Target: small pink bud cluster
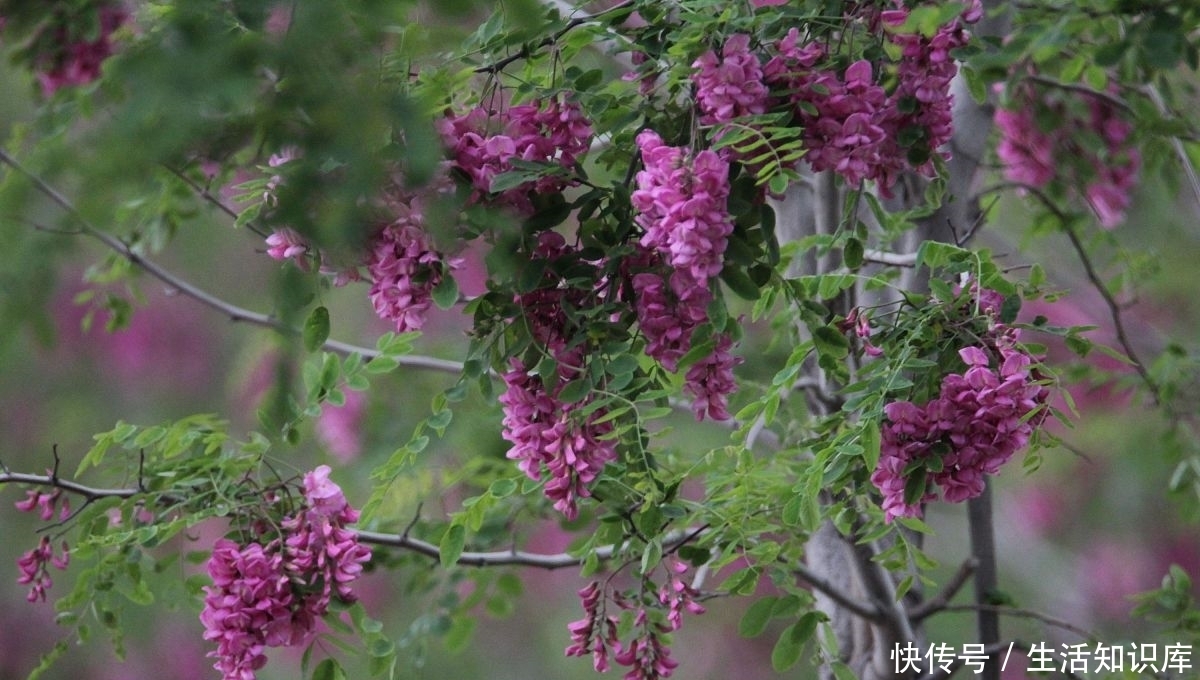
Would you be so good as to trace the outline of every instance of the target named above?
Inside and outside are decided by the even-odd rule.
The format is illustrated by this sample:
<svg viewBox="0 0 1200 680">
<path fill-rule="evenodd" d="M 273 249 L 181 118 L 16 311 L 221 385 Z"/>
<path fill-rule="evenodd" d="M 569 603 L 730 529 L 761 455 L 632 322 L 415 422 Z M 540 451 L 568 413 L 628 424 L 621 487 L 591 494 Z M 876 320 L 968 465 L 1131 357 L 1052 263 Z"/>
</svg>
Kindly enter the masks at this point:
<svg viewBox="0 0 1200 680">
<path fill-rule="evenodd" d="M 553 194 L 578 183 L 569 178 L 578 160 L 589 149 L 593 132 L 577 103 L 561 98 L 518 105 L 493 113 L 478 107 L 463 115 L 447 117 L 439 122 L 439 130 L 445 144 L 451 151 L 453 162 L 471 181 L 476 201 L 490 200 L 513 208 L 518 214 L 528 216 L 534 213 L 533 196 L 540 194 Z M 554 170 L 514 187 L 493 192 L 492 186 L 495 178 L 517 168 L 513 161 L 561 166 L 562 170 Z"/>
<path fill-rule="evenodd" d="M 862 351 L 867 355 L 873 357 L 883 356 L 883 351 L 871 343 L 870 339 L 872 332 L 870 325 L 870 316 L 861 308 L 853 308 L 843 321 L 838 324 L 839 329 L 844 333 L 853 332 L 861 344 Z"/>
<path fill-rule="evenodd" d="M 51 539 L 47 536 L 43 536 L 37 547 L 23 554 L 17 561 L 20 572 L 17 582 L 22 585 L 30 585 L 30 590 L 25 598 L 30 602 L 46 601 L 46 591 L 54 584 L 49 574 L 48 566 L 52 565 L 60 570 L 65 570 L 69 563 L 69 545 L 64 541 L 61 545 L 61 552 L 56 555 L 51 544 Z"/>
<path fill-rule="evenodd" d="M 635 271 L 631 281 L 640 328 L 647 340 L 647 353 L 672 372 L 678 369 L 678 361 L 692 348 L 693 331 L 708 320 L 707 307 L 713 298 L 709 279 L 719 274 L 724 265 L 723 258 L 733 226 L 727 207 L 729 191 L 727 163 L 709 149 L 693 154 L 682 148 L 668 146 L 652 131 L 643 131 L 637 139 L 645 168 L 637 174 L 638 189 L 631 194 L 637 222 L 646 230 L 639 244 L 648 251 L 631 258 Z M 731 354 L 732 340 L 726 334 L 716 334 L 713 353 L 690 367 L 685 377 L 687 391 L 694 397 L 693 409 L 698 419 L 728 420 L 727 398 L 736 388 L 732 370 L 738 362 Z"/>
<path fill-rule="evenodd" d="M 66 569 L 69 561 L 69 548 L 65 540 L 61 545 L 61 553 L 55 555 L 49 536 L 43 536 L 37 547 L 23 554 L 17 561 L 20 572 L 18 583 L 22 585 L 30 585 L 31 589 L 27 595 L 27 600 L 31 602 L 46 600 L 46 592 L 53 584 L 47 568 L 50 564 L 61 570 Z M 55 518 L 56 512 L 60 521 L 66 520 L 71 514 L 69 500 L 62 493 L 61 489 L 56 488 L 49 492 L 43 492 L 35 489 L 27 491 L 26 498 L 13 504 L 20 512 L 33 512 L 36 508 L 42 521 L 49 521 Z M 58 505 L 61 499 L 61 510 Z"/>
<path fill-rule="evenodd" d="M 1069 192 L 1078 192 L 1082 186 L 1082 197 L 1095 213 L 1101 226 L 1109 230 L 1121 223 L 1131 202 L 1131 193 L 1136 186 L 1141 165 L 1141 153 L 1129 140 L 1134 126 L 1121 115 L 1116 105 L 1100 96 L 1084 95 L 1088 109 L 1087 114 L 1071 110 L 1067 103 L 1054 104 L 1040 98 L 1032 86 L 1021 86 L 1014 94 L 1010 108 L 998 108 L 994 119 L 1001 136 L 997 149 L 1007 180 L 1040 190 L 1058 179 Z M 1050 130 L 1043 130 L 1038 124 L 1038 110 L 1048 110 L 1062 119 Z M 1098 145 L 1082 144 L 1078 136 L 1081 130 L 1099 140 Z M 1065 164 L 1062 159 L 1076 159 Z"/>
<path fill-rule="evenodd" d="M 39 56 L 35 65 L 38 80 L 45 96 L 49 97 L 62 88 L 87 84 L 99 78 L 103 62 L 115 52 L 111 36 L 128 18 L 128 13 L 117 3 L 101 5 L 97 11 L 99 33 L 91 40 L 86 33 L 87 29 L 64 26 L 57 28 L 55 35 L 56 41 L 55 50 Z"/>
<path fill-rule="evenodd" d="M 49 492 L 44 492 L 37 490 L 30 490 L 26 492 L 26 498 L 13 504 L 20 512 L 31 512 L 38 507 L 40 519 L 47 521 L 53 519 L 57 508 L 60 522 L 70 517 L 70 503 L 68 498 L 64 496 L 61 489 L 56 488 Z M 61 499 L 62 505 L 60 510 L 58 504 Z"/>
<path fill-rule="evenodd" d="M 700 594 L 683 579 L 688 565 L 672 559 L 667 565 L 668 579 L 655 595 L 656 605 L 667 608 L 666 623 L 650 621 L 648 606 L 637 604 L 619 593 L 611 593 L 611 600 L 621 609 L 634 612 L 634 624 L 639 633 L 626 644 L 618 639 L 618 618 L 606 612 L 608 601 L 599 582 L 594 581 L 578 592 L 586 617 L 568 625 L 572 642 L 564 651 L 567 656 L 592 655 L 595 671 L 604 672 L 610 669 L 610 657 L 620 665 L 628 667 L 624 680 L 657 680 L 671 677 L 679 662 L 672 658 L 665 636 L 681 628 L 683 611 L 699 616 L 707 610 L 696 601 Z"/>
<path fill-rule="evenodd" d="M 266 664 L 265 648 L 304 645 L 314 636 L 317 619 L 326 614 L 333 596 L 349 602 L 355 600 L 349 584 L 357 578 L 371 555 L 369 548 L 358 543 L 356 535 L 344 526 L 358 520 L 358 512 L 348 505 L 339 487 L 329 480 L 329 467 L 321 466 L 304 476 L 305 505 L 297 515 L 285 519 L 281 525 L 286 535 L 263 544 L 255 541 L 243 546 L 229 539 L 218 539 L 207 566 L 214 585 L 206 588 L 205 607 L 200 618 L 206 629 L 204 639 L 215 641 L 218 649 L 208 655 L 217 659 L 215 666 L 226 680 L 254 680 L 256 671 Z"/>
<path fill-rule="evenodd" d="M 921 407 L 905 400 L 886 405 L 879 465 L 870 478 L 884 496 L 883 507 L 888 522 L 897 517 L 919 517 L 922 503 L 938 497 L 929 484 L 939 486 L 943 500 L 960 503 L 984 492 L 984 475 L 995 474 L 1015 453 L 1027 445 L 1033 433 L 1046 417 L 1042 409 L 1049 393 L 1031 374 L 1032 358 L 1015 345 L 1016 331 L 997 326 L 994 344 L 990 347 L 970 346 L 958 351 L 967 368 L 962 374 L 949 374 L 943 379 L 939 396 Z M 925 488 L 920 496 L 907 503 L 904 490 L 914 474 L 925 475 Z"/>
<path fill-rule="evenodd" d="M 612 432 L 612 422 L 598 423 L 608 412 L 602 408 L 587 408 L 594 400 L 590 395 L 570 404 L 559 398 L 564 386 L 581 375 L 585 356 L 584 344 L 571 344 L 571 326 L 565 310 L 583 305 L 588 291 L 567 286 L 547 266 L 542 286 L 517 297 L 522 323 L 535 341 L 557 364 L 556 376 L 541 376 L 514 357 L 504 377 L 506 391 L 499 399 L 503 407 L 503 437 L 512 444 L 506 457 L 519 462 L 519 468 L 532 479 L 549 478 L 544 488 L 545 495 L 567 519 L 578 517 L 578 501 L 591 495 L 588 487 L 608 462 L 617 458 L 615 441 L 607 436 Z M 540 234 L 531 258 L 549 262 L 574 253 L 561 234 L 547 231 Z"/>
</svg>

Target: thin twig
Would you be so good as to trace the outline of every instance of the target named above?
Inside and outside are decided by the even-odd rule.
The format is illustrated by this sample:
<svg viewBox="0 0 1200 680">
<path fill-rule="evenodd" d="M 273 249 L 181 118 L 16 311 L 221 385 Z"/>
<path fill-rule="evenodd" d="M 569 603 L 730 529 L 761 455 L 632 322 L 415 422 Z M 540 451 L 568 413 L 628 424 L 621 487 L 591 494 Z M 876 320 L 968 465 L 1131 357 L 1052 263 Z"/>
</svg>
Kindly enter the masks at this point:
<svg viewBox="0 0 1200 680">
<path fill-rule="evenodd" d="M 1069 219 L 1047 195 L 1038 188 L 1023 183 L 1005 182 L 989 188 L 981 193 L 987 193 L 1011 189 L 1017 189 L 1033 196 L 1058 219 L 1062 228 L 1081 262 L 1088 280 L 1101 296 L 1109 310 L 1118 342 L 1150 392 L 1154 406 L 1161 406 L 1161 389 L 1150 374 L 1130 341 L 1123 322 L 1122 307 L 1109 290 L 1096 269 L 1085 247 L 1071 224 Z"/>
<path fill-rule="evenodd" d="M 288 335 L 298 335 L 299 331 L 284 324 L 273 317 L 245 309 L 224 300 L 186 281 L 138 253 L 122 240 L 91 225 L 68 199 L 34 173 L 28 170 L 5 151 L 0 148 L 0 160 L 32 182 L 37 190 L 49 198 L 80 224 L 81 233 L 97 240 L 131 263 L 165 284 L 175 291 L 221 313 L 232 321 L 250 324 L 275 330 Z M 417 355 L 395 357 L 401 366 L 461 374 L 464 366 L 459 362 Z M 334 340 L 326 340 L 322 349 L 344 355 L 358 353 L 367 361 L 380 357 L 380 352 L 374 349 Z"/>
<path fill-rule="evenodd" d="M 1090 632 L 1069 622 L 1037 611 L 1006 605 L 999 605 L 980 603 L 966 603 L 954 605 L 948 605 L 942 608 L 941 612 L 974 612 L 987 611 L 1002 616 L 1031 619 L 1039 621 L 1052 627 L 1067 631 L 1087 640 L 1094 640 L 1095 636 Z"/>
<path fill-rule="evenodd" d="M 455 562 L 462 566 L 524 566 L 551 570 L 582 565 L 587 556 L 577 556 L 566 553 L 545 554 L 514 550 L 483 552 L 463 552 Z M 0 476 L 0 484 L 15 483 L 56 488 L 81 496 L 89 502 L 104 498 L 119 498 L 126 499 L 145 494 L 140 488 L 103 488 L 87 486 L 50 475 L 3 472 Z M 437 545 L 408 536 L 410 526 L 401 535 L 356 529 L 351 529 L 363 543 L 404 549 L 437 559 L 442 555 Z M 662 544 L 665 549 L 674 549 L 698 537 L 705 529 L 701 527 L 670 532 L 663 537 Z M 590 554 L 602 561 L 611 559 L 624 545 L 611 545 L 598 548 Z"/>
<path fill-rule="evenodd" d="M 498 73 L 511 64 L 521 59 L 528 58 L 536 50 L 553 45 L 570 31 L 580 26 L 591 22 L 605 15 L 625 8 L 633 4 L 633 0 L 626 0 L 618 4 L 596 13 L 572 18 L 561 28 L 553 34 L 530 46 L 526 46 L 517 52 L 493 63 L 475 68 L 475 72 L 493 74 Z"/>
<path fill-rule="evenodd" d="M 945 608 L 962 588 L 975 572 L 979 561 L 973 557 L 964 561 L 954 575 L 935 596 L 922 602 L 910 610 L 909 615 L 915 624 Z"/>
</svg>

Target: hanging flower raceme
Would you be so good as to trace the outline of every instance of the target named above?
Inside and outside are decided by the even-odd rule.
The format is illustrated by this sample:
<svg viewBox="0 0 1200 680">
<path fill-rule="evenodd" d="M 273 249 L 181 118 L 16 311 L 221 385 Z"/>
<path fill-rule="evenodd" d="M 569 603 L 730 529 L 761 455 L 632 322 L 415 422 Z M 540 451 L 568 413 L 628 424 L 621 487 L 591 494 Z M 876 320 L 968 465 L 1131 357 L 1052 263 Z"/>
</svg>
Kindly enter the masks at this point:
<svg viewBox="0 0 1200 680">
<path fill-rule="evenodd" d="M 696 70 L 691 77 L 696 88 L 696 99 L 702 113 L 701 123 L 707 125 L 726 123 L 741 117 L 765 113 L 768 100 L 768 89 L 763 81 L 763 71 L 758 57 L 749 49 L 750 35 L 736 34 L 727 39 L 722 48 L 720 56 L 710 50 L 697 59 L 691 66 Z"/>
<path fill-rule="evenodd" d="M 557 193 L 578 183 L 572 176 L 578 160 L 590 147 L 593 130 L 577 103 L 557 97 L 545 101 L 528 103 L 493 112 L 478 107 L 460 116 L 447 117 L 438 123 L 444 144 L 449 148 L 454 165 L 468 177 L 474 189 L 474 200 L 491 201 L 513 208 L 521 216 L 535 213 L 534 196 Z M 517 168 L 514 162 L 541 164 L 546 166 L 539 176 L 511 187 L 493 188 L 496 178 Z"/>
<path fill-rule="evenodd" d="M 902 49 L 896 65 L 897 88 L 892 92 L 882 124 L 892 145 L 905 142 L 896 148 L 883 151 L 884 158 L 896 161 L 907 161 L 893 167 L 889 172 L 897 173 L 908 167 L 931 177 L 935 169 L 929 159 L 936 153 L 948 159 L 948 153 L 943 148 L 953 136 L 953 98 L 950 85 L 959 71 L 951 51 L 967 45 L 970 35 L 966 27 L 982 18 L 981 0 L 972 0 L 962 15 L 938 27 L 931 37 L 920 32 L 904 33 L 899 29 L 909 17 L 909 9 L 899 9 L 882 12 L 881 17 L 889 41 Z M 891 186 L 895 179 L 885 171 L 882 186 Z"/>
<path fill-rule="evenodd" d="M 1043 189 L 1052 185 L 1086 203 L 1094 213 L 1103 229 L 1111 229 L 1124 221 L 1138 179 L 1142 161 L 1140 152 L 1130 139 L 1133 127 L 1118 105 L 1101 94 L 1057 93 L 1044 92 L 1027 83 L 1011 89 L 1009 106 L 997 109 L 994 120 L 1000 135 L 997 151 L 1007 180 L 1035 189 Z M 1043 119 L 1058 119 L 1052 127 L 1038 124 Z"/>
<path fill-rule="evenodd" d="M 593 655 L 593 666 L 599 673 L 610 669 L 610 659 L 628 668 L 624 680 L 658 680 L 671 677 L 678 665 L 669 648 L 669 634 L 681 628 L 684 611 L 694 615 L 704 614 L 706 610 L 698 601 L 700 593 L 683 579 L 689 568 L 684 563 L 671 557 L 663 563 L 667 573 L 667 582 L 656 588 L 647 580 L 641 594 L 649 597 L 644 600 L 608 590 L 608 586 L 595 581 L 578 592 L 586 617 L 568 625 L 572 642 L 564 651 L 567 656 Z M 634 636 L 625 643 L 618 638 L 618 618 L 608 611 L 610 603 L 622 610 L 633 612 Z"/>
<path fill-rule="evenodd" d="M 883 509 L 888 522 L 897 517 L 918 517 L 923 503 L 938 498 L 937 487 L 943 500 L 960 503 L 983 493 L 985 475 L 996 474 L 1004 463 L 1028 444 L 1035 429 L 1044 421 L 1048 390 L 1037 381 L 1031 370 L 1033 359 L 1015 345 L 1016 330 L 997 326 L 993 346 L 969 346 L 958 352 L 967 369 L 944 377 L 938 397 L 921 406 L 904 400 L 885 405 L 880 460 L 870 479 L 883 494 Z"/>
<path fill-rule="evenodd" d="M 691 350 L 695 329 L 708 322 L 707 306 L 714 299 L 708 282 L 724 268 L 723 257 L 733 225 L 727 209 L 728 193 L 728 164 L 709 149 L 692 155 L 683 148 L 667 146 L 654 131 L 643 131 L 637 139 L 645 168 L 637 174 L 638 189 L 631 194 L 637 221 L 646 231 L 639 243 L 646 251 L 629 258 L 627 265 L 639 327 L 647 342 L 647 354 L 674 373 L 681 358 Z M 713 352 L 690 367 L 685 376 L 685 389 L 693 398 L 693 410 L 698 420 L 708 417 L 717 420 L 728 420 L 727 399 L 736 389 L 732 369 L 739 361 L 730 354 L 732 339 L 726 334 L 716 333 Z"/>
<path fill-rule="evenodd" d="M 376 314 L 382 319 L 392 321 L 397 332 L 417 331 L 423 328 L 427 314 L 433 303 L 433 292 L 448 274 L 447 270 L 457 268 L 461 262 L 453 259 L 447 259 L 434 249 L 428 237 L 420 225 L 423 221 L 417 208 L 408 212 L 376 234 L 366 261 L 366 266 L 371 283 L 369 295 Z"/>
<path fill-rule="evenodd" d="M 709 279 L 719 274 L 723 266 L 723 257 L 733 225 L 727 204 L 730 189 L 728 164 L 711 150 L 692 152 L 684 148 L 667 146 L 656 132 L 646 130 L 638 135 L 637 140 L 644 167 L 636 176 L 637 187 L 631 198 L 637 213 L 636 222 L 646 230 L 640 245 L 660 251 L 673 268 L 691 275 L 696 285 L 707 286 Z"/>
<path fill-rule="evenodd" d="M 320 466 L 304 477 L 304 502 L 298 513 L 281 521 L 282 536 L 265 542 L 251 541 L 244 546 L 225 538 L 217 541 L 207 567 L 214 586 L 206 587 L 205 607 L 201 615 L 206 640 L 214 641 L 218 648 L 209 654 L 218 660 L 214 667 L 223 673 L 225 680 L 254 680 L 256 671 L 266 664 L 265 648 L 306 645 L 316 633 L 316 621 L 326 614 L 333 597 L 348 603 L 356 599 L 349 585 L 358 578 L 371 555 L 370 549 L 358 543 L 357 536 L 345 526 L 358 520 L 358 512 L 348 504 L 340 488 L 329 479 L 329 466 Z"/>
</svg>

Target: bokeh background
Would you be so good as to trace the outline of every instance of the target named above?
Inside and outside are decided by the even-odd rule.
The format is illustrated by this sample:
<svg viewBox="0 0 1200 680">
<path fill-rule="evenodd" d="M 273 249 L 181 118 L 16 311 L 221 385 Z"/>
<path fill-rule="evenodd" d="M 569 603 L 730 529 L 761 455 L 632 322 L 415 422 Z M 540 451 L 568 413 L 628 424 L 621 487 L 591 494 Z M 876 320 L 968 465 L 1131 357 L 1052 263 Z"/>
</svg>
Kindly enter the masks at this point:
<svg viewBox="0 0 1200 680">
<path fill-rule="evenodd" d="M 45 227 L 58 223 L 56 208 L 44 202 L 22 221 L 0 215 L 0 296 L 26 295 L 31 279 L 43 295 L 9 301 L 0 348 L 0 461 L 13 470 L 39 472 L 52 467 L 55 445 L 64 471 L 72 471 L 95 435 L 120 419 L 148 425 L 202 412 L 230 420 L 236 433 L 255 428 L 254 414 L 274 377 L 278 348 L 269 331 L 233 322 L 144 276 L 134 290 L 85 282 L 85 273 L 108 255 L 100 244 Z M 1090 631 L 1111 644 L 1151 639 L 1155 626 L 1130 618 L 1131 594 L 1156 587 L 1171 563 L 1200 579 L 1200 544 L 1189 506 L 1171 500 L 1165 492 L 1174 464 L 1161 453 L 1162 424 L 1129 386 L 1130 370 L 1096 353 L 1095 364 L 1116 376 L 1112 384 L 1072 383 L 1080 417 L 1060 434 L 1070 447 L 1044 451 L 1039 468 L 1028 474 L 1017 460 L 997 479 L 996 512 L 1002 587 L 1016 603 Z M 587 583 L 573 570 L 498 569 L 487 587 L 443 575 L 428 559 L 397 555 L 397 570 L 372 573 L 359 589 L 368 612 L 382 621 L 400 648 L 400 678 L 594 678 L 588 659 L 564 659 L 568 623 L 581 615 L 574 592 Z M 1200 290 L 1198 200 L 1186 188 L 1144 182 L 1128 220 L 1114 232 L 1117 240 L 1148 255 L 1135 300 L 1126 311 L 1132 341 L 1148 356 L 1177 340 L 1194 344 L 1200 315 L 1195 292 Z M 369 470 L 403 443 L 433 396 L 453 379 L 445 374 L 404 370 L 375 382 L 369 394 L 353 393 L 345 409 L 328 409 L 297 445 L 276 452 L 298 471 L 329 463 L 353 504 L 366 500 Z M 90 641 L 76 644 L 42 677 L 85 680 L 214 679 L 195 601 L 160 600 L 150 607 L 127 609 L 121 661 L 102 626 L 95 624 Z M 266 256 L 263 239 L 198 200 L 171 244 L 155 259 L 173 272 L 236 305 L 267 312 L 282 265 Z M 38 541 L 36 518 L 11 509 L 24 492 L 0 486 L 0 680 L 23 679 L 64 632 L 55 625 L 53 603 L 26 603 L 15 560 Z M 1013 198 L 996 204 L 984 240 L 1016 268 L 1038 260 L 1065 294 L 1059 302 L 1030 304 L 1025 319 L 1041 313 L 1060 325 L 1095 324 L 1094 341 L 1113 343 L 1106 308 L 1059 237 L 1031 234 L 1030 213 Z M 736 625 L 749 602 L 715 598 L 674 637 L 679 678 L 775 679 L 768 658 L 781 622 L 756 639 L 740 639 Z M 423 454 L 421 467 L 403 480 L 413 494 L 407 511 L 438 515 L 454 510 L 455 497 L 432 494 L 472 455 L 504 461 L 498 404 L 474 396 L 460 406 L 448 435 Z M 363 285 L 327 292 L 335 338 L 370 346 L 387 328 L 373 317 Z M 932 507 L 930 551 L 941 563 L 941 580 L 953 573 L 968 551 L 963 506 Z M 5 138 L 32 120 L 38 93 L 29 75 L 4 63 L 0 67 L 0 137 Z M 465 346 L 465 320 L 453 310 L 432 320 L 417 352 L 454 359 Z M 743 347 L 742 377 L 769 376 L 784 355 L 765 326 L 750 326 Z M 1077 635 L 1042 620 L 1005 618 L 1004 633 L 1031 642 L 1079 642 Z M 79 298 L 85 290 L 119 295 L 136 303 L 128 328 L 105 332 L 106 312 Z M 959 645 L 973 636 L 970 612 L 940 615 L 929 622 L 929 640 Z M 446 598 L 465 598 L 483 587 L 473 632 L 438 615 Z M 673 445 L 707 447 L 728 433 L 717 425 L 694 426 L 686 418 L 678 420 Z M 562 552 L 573 538 L 552 522 L 531 530 L 526 549 Z M 298 677 L 299 654 L 276 650 L 262 680 Z M 204 525 L 164 550 L 205 551 L 223 528 Z M 199 568 L 181 561 L 153 577 L 167 591 Z M 460 282 L 467 293 L 481 285 L 479 266 L 469 262 Z M 1067 362 L 1069 353 L 1051 346 L 1051 357 Z M 324 648 L 355 667 L 345 653 L 328 644 Z M 786 677 L 808 677 L 801 668 Z"/>
</svg>

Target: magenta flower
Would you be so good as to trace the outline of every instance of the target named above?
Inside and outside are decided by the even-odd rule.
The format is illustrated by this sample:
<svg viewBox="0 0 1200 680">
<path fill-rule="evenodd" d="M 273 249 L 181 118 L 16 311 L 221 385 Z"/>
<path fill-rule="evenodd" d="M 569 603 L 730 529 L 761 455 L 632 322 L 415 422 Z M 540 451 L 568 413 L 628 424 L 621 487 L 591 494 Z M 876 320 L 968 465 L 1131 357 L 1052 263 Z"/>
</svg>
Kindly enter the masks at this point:
<svg viewBox="0 0 1200 680">
<path fill-rule="evenodd" d="M 58 48 L 56 52 L 39 55 L 36 65 L 38 79 L 44 96 L 49 97 L 64 87 L 85 85 L 99 78 L 103 62 L 115 52 L 111 36 L 128 18 L 128 13 L 117 3 L 102 5 L 98 10 L 97 22 L 100 30 L 94 40 L 89 40 L 84 32 L 73 27 L 61 27 L 57 30 Z"/>
<path fill-rule="evenodd" d="M 636 176 L 638 188 L 630 197 L 638 213 L 635 220 L 646 230 L 640 245 L 660 251 L 669 264 L 677 270 L 690 274 L 696 285 L 707 286 L 708 279 L 719 274 L 723 266 L 723 256 L 733 225 L 727 206 L 729 193 L 728 164 L 713 151 L 705 150 L 694 154 L 684 148 L 667 146 L 656 133 L 647 129 L 637 136 L 644 167 Z"/>
<path fill-rule="evenodd" d="M 702 113 L 701 123 L 707 125 L 728 122 L 740 117 L 765 113 L 769 92 L 763 81 L 763 71 L 758 58 L 749 48 L 750 36 L 746 34 L 736 34 L 729 37 L 722 48 L 721 56 L 710 50 L 697 59 L 691 66 L 695 71 L 691 77 L 695 84 L 697 102 Z"/>
<path fill-rule="evenodd" d="M 423 329 L 426 317 L 433 304 L 433 291 L 459 262 L 445 258 L 433 248 L 426 234 L 419 225 L 424 219 L 416 209 L 379 232 L 365 263 L 372 282 L 369 295 L 376 313 L 382 319 L 393 321 L 397 333 Z"/>
<path fill-rule="evenodd" d="M 60 570 L 65 570 L 69 564 L 69 545 L 64 541 L 61 545 L 61 552 L 55 555 L 49 536 L 43 536 L 37 547 L 23 554 L 17 561 L 20 572 L 17 582 L 22 585 L 30 585 L 30 590 L 26 598 L 29 602 L 46 601 L 46 591 L 54 584 L 49 574 L 48 566 L 53 566 Z"/>
<path fill-rule="evenodd" d="M 264 543 L 252 542 L 244 546 L 223 538 L 217 541 L 207 566 L 214 585 L 205 588 L 206 598 L 201 620 L 206 630 L 204 639 L 215 641 L 218 648 L 208 655 L 218 660 L 214 667 L 223 673 L 225 680 L 254 680 L 256 671 L 266 664 L 265 648 L 306 645 L 316 633 L 316 620 L 325 615 L 334 596 L 347 603 L 356 599 L 349 585 L 361 575 L 364 565 L 372 556 L 369 548 L 358 543 L 357 535 L 344 526 L 358 519 L 358 512 L 348 504 L 340 488 L 329 479 L 330 469 L 322 465 L 304 476 L 304 502 L 299 513 L 280 522 L 285 537 Z"/>
<path fill-rule="evenodd" d="M 1048 390 L 1035 382 L 1031 372 L 1032 358 L 1006 341 L 1000 346 L 989 349 L 976 346 L 965 347 L 958 353 L 968 368 L 961 374 L 949 374 L 943 379 L 939 396 L 920 407 L 904 400 L 885 405 L 880 459 L 871 479 L 884 497 L 882 506 L 886 519 L 920 516 L 920 504 L 938 498 L 931 486 L 911 504 L 905 501 L 905 488 L 914 463 L 927 469 L 927 483 L 940 488 L 941 498 L 949 502 L 962 502 L 983 493 L 985 476 L 997 473 L 1002 465 L 1025 446 L 1046 415 L 1039 411 L 1048 399 Z M 1003 338 L 1010 330 L 1000 328 L 997 336 Z"/>
<path fill-rule="evenodd" d="M 438 124 L 444 144 L 450 149 L 454 166 L 466 174 L 474 188 L 473 198 L 477 201 L 490 201 L 513 208 L 520 215 L 531 215 L 534 211 L 534 195 L 556 193 L 578 182 L 569 177 L 578 160 L 590 148 L 592 129 L 578 105 L 566 99 L 555 99 L 513 106 L 496 114 L 478 107 L 463 115 L 447 117 Z M 514 160 L 562 167 L 562 172 L 551 171 L 514 187 L 493 191 L 493 182 L 497 177 L 514 169 Z"/>
</svg>

